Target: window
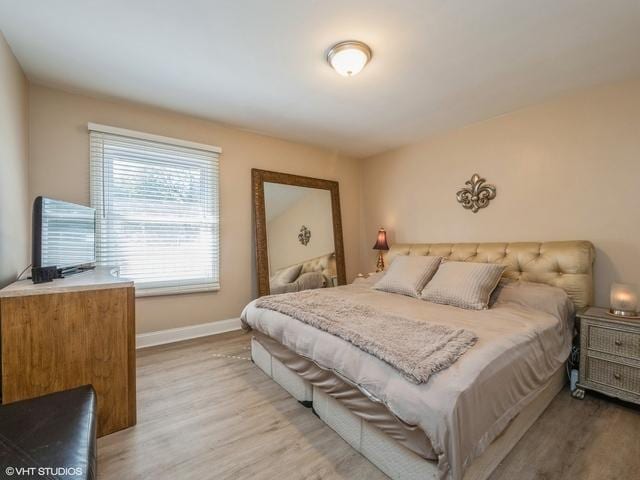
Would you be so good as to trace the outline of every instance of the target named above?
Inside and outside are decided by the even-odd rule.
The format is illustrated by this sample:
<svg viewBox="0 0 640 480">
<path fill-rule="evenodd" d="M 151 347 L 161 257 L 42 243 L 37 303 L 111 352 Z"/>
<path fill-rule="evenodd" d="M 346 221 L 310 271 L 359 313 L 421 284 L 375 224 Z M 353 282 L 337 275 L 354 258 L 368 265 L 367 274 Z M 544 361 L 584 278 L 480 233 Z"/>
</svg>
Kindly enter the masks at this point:
<svg viewBox="0 0 640 480">
<path fill-rule="evenodd" d="M 119 266 L 121 275 L 134 279 L 138 296 L 178 293 L 219 289 L 219 251 L 218 164 L 220 148 L 89 123 L 90 137 L 90 160 L 91 204 L 96 210 L 96 252 L 98 265 Z"/>
</svg>

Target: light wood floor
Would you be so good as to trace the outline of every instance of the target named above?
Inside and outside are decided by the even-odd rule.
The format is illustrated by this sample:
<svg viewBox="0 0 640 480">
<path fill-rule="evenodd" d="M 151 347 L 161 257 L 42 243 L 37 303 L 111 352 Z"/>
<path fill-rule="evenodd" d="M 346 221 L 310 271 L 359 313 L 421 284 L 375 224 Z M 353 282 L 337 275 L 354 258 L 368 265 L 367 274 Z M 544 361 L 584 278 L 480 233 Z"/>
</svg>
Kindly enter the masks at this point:
<svg viewBox="0 0 640 480">
<path fill-rule="evenodd" d="M 235 332 L 222 335 L 143 350 L 138 353 L 138 423 L 135 427 L 98 439 L 98 468 L 100 480 L 147 479 L 359 479 L 374 480 L 387 478 L 307 409 L 303 407 L 249 361 L 249 335 Z M 492 476 L 490 480 L 548 480 L 570 478 L 594 480 L 633 479 L 640 473 L 640 410 L 589 395 L 584 401 L 573 400 L 567 391 L 562 391 Z"/>
</svg>

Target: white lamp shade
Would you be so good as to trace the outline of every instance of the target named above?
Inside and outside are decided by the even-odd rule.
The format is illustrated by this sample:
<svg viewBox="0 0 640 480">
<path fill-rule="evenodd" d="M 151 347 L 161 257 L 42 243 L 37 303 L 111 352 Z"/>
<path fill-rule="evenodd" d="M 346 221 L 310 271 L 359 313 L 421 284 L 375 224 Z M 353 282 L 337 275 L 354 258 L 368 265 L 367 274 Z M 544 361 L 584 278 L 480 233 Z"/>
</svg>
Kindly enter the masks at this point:
<svg viewBox="0 0 640 480">
<path fill-rule="evenodd" d="M 349 77 L 356 75 L 361 71 L 371 58 L 371 50 L 364 44 L 360 42 L 343 42 L 336 45 L 331 49 L 327 57 L 328 61 L 335 71 L 341 75 Z"/>
<path fill-rule="evenodd" d="M 638 310 L 638 295 L 635 286 L 623 284 L 615 283 L 611 285 L 610 300 L 610 304 L 611 312 L 623 316 L 629 316 L 636 315 Z"/>
</svg>

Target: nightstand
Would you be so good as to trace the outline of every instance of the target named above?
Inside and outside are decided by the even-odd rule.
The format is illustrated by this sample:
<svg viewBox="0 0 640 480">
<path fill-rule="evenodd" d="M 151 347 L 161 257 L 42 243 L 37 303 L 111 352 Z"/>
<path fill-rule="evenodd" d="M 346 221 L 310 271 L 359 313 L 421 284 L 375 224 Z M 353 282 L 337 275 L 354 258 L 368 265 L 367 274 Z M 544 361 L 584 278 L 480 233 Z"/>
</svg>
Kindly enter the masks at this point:
<svg viewBox="0 0 640 480">
<path fill-rule="evenodd" d="M 583 398 L 585 390 L 597 391 L 636 404 L 640 404 L 640 320 L 626 319 L 609 315 L 607 308 L 591 307 L 577 315 L 580 320 L 580 364 L 578 388 L 574 393 L 575 398 Z"/>
<path fill-rule="evenodd" d="M 367 279 L 376 274 L 376 272 L 371 272 L 369 273 L 364 273 L 366 274 L 358 273 L 357 275 L 353 282 L 354 283 L 356 283 Z"/>
</svg>

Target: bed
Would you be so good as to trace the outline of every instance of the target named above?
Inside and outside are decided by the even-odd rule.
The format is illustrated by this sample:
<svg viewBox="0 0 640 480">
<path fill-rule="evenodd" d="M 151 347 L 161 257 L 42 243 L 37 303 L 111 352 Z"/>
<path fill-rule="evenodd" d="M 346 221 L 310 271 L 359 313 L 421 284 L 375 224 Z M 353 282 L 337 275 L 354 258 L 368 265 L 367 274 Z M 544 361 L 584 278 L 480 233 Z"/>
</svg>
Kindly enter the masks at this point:
<svg viewBox="0 0 640 480">
<path fill-rule="evenodd" d="M 255 300 L 244 309 L 242 319 L 245 326 L 253 330 L 252 358 L 256 365 L 302 403 L 313 407 L 318 416 L 357 450 L 393 479 L 439 479 L 466 480 L 487 478 L 565 384 L 565 362 L 570 351 L 575 310 L 592 302 L 594 248 L 588 241 L 569 242 L 460 244 L 401 244 L 393 246 L 387 256 L 387 264 L 399 255 L 438 255 L 450 260 L 504 264 L 504 280 L 494 293 L 489 310 L 471 311 L 373 290 L 374 278 L 336 289 L 330 294 L 350 296 L 377 309 L 450 325 L 469 327 L 477 331 L 477 343 L 448 368 L 432 376 L 426 383 L 416 384 L 409 381 L 388 364 L 343 339 L 312 327 L 280 312 L 257 307 Z"/>
<path fill-rule="evenodd" d="M 332 287 L 337 283 L 336 257 L 334 252 L 308 259 L 303 262 L 278 269 L 269 279 L 270 294 L 274 294 L 294 292 L 310 289 Z M 297 276 L 283 283 L 280 279 L 281 277 L 280 273 L 298 267 Z"/>
</svg>

